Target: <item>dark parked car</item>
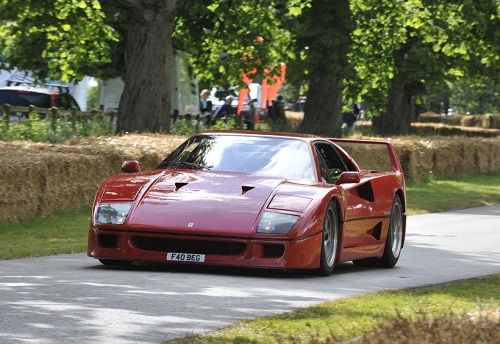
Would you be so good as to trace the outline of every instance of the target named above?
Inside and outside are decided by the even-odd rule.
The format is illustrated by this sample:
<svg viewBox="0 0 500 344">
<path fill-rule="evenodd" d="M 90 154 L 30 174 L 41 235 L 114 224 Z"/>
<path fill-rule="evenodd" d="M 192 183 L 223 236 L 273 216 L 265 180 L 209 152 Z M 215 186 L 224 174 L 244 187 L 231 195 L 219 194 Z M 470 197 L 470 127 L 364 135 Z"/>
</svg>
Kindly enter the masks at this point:
<svg viewBox="0 0 500 344">
<path fill-rule="evenodd" d="M 28 86 L 9 86 L 0 88 L 0 106 L 6 105 L 26 107 L 32 105 L 41 108 L 49 108 L 56 107 L 62 109 L 68 110 L 74 107 L 79 110 L 81 109 L 75 99 L 68 93 L 52 91 L 47 88 Z M 15 117 L 26 117 L 27 113 L 17 113 L 11 114 L 11 118 L 15 120 Z"/>
</svg>

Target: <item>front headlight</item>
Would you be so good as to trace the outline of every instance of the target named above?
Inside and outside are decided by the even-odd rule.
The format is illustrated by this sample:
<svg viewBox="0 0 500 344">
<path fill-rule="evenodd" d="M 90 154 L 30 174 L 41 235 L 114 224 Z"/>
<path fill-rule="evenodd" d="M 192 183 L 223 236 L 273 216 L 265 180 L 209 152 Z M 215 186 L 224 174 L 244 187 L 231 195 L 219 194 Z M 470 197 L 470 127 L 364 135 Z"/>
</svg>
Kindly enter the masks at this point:
<svg viewBox="0 0 500 344">
<path fill-rule="evenodd" d="M 96 216 L 96 222 L 103 224 L 123 224 L 126 220 L 132 205 L 131 203 L 117 203 L 113 204 L 103 204 L 99 205 Z"/>
<path fill-rule="evenodd" d="M 264 213 L 260 220 L 257 230 L 258 233 L 279 234 L 287 234 L 292 230 L 300 216 L 287 214 L 271 212 L 264 212 Z"/>
</svg>

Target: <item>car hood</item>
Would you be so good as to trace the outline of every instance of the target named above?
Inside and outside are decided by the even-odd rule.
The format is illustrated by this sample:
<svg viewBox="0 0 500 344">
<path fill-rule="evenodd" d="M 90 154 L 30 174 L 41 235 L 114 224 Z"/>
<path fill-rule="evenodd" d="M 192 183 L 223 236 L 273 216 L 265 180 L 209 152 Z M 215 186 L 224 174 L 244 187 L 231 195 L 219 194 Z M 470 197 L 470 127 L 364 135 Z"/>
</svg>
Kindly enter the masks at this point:
<svg viewBox="0 0 500 344">
<path fill-rule="evenodd" d="M 113 201 L 109 198 L 123 201 L 134 198 L 135 202 L 127 221 L 127 227 L 139 230 L 149 230 L 168 229 L 169 231 L 193 234 L 248 235 L 252 234 L 261 212 L 278 187 L 287 183 L 284 179 L 247 174 L 203 171 L 189 171 L 167 170 L 160 173 L 135 176 L 120 175 L 120 178 L 106 187 L 103 194 L 102 202 Z"/>
</svg>

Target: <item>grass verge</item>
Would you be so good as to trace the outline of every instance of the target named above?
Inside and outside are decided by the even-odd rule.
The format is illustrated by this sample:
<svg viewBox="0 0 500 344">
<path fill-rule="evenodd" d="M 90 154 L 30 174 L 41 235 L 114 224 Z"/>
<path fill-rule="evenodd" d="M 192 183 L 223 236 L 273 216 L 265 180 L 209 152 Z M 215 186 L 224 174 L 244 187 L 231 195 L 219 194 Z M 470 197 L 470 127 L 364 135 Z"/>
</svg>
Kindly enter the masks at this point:
<svg viewBox="0 0 500 344">
<path fill-rule="evenodd" d="M 410 184 L 407 186 L 408 210 L 409 215 L 437 212 L 500 203 L 500 172 L 494 174 L 476 175 L 464 177 L 438 177 L 430 178 L 426 183 Z"/>
<path fill-rule="evenodd" d="M 14 223 L 0 223 L 0 259 L 7 259 L 29 257 L 45 256 L 57 254 L 82 252 L 86 250 L 89 221 L 91 211 L 90 207 L 72 209 L 58 214 L 43 217 L 36 217 L 18 222 Z"/>
<path fill-rule="evenodd" d="M 237 323 L 222 330 L 175 340 L 168 342 L 175 344 L 266 344 L 305 343 L 312 344 L 344 342 L 354 340 L 361 343 L 377 343 L 394 342 L 387 339 L 389 334 L 394 335 L 395 327 L 390 325 L 405 323 L 402 318 L 412 324 L 423 317 L 428 318 L 423 327 L 439 318 L 452 319 L 470 313 L 476 313 L 482 309 L 496 312 L 495 322 L 499 325 L 498 311 L 500 306 L 498 291 L 500 287 L 500 275 L 493 275 L 484 278 L 463 281 L 441 286 L 413 290 L 387 291 L 336 300 L 310 307 L 296 310 L 284 315 L 272 316 Z M 437 341 L 425 340 L 426 329 L 422 328 L 416 333 L 403 333 L 407 338 L 400 338 L 399 343 L 465 343 L 465 341 L 457 341 L 460 335 L 455 335 L 454 341 L 447 341 L 440 337 Z M 387 332 L 380 335 L 388 341 L 363 340 L 363 336 L 370 334 L 372 330 L 382 325 L 386 326 Z M 477 339 L 469 342 L 495 343 Z M 451 328 L 443 328 L 450 333 Z M 493 326 L 491 331 L 497 328 Z"/>
</svg>

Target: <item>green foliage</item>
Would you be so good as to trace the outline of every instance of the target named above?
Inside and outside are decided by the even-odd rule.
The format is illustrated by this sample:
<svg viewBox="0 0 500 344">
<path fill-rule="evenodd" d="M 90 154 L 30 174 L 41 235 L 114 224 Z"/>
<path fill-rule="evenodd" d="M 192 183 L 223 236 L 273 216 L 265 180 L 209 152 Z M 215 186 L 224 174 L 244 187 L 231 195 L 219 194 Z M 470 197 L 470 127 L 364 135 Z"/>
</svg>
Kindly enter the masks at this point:
<svg viewBox="0 0 500 344">
<path fill-rule="evenodd" d="M 407 1 L 352 0 L 351 5 L 356 24 L 353 33 L 354 43 L 351 57 L 357 71 L 352 80 L 347 82 L 346 87 L 349 97 L 356 100 L 369 99 L 376 108 L 385 105 L 387 91 L 394 84 L 409 84 L 413 95 L 426 95 L 426 90 L 458 79 L 467 74 L 476 73 L 484 74 L 486 69 L 498 68 L 498 51 L 500 44 L 500 36 L 497 29 L 500 24 L 498 8 L 498 0 L 483 1 L 479 2 L 472 0 L 457 2 L 449 0 L 431 1 L 412 0 Z M 493 74 L 489 75 L 498 78 L 499 73 Z"/>
<path fill-rule="evenodd" d="M 232 119 L 224 120 L 217 120 L 217 121 L 212 127 L 213 130 L 233 130 L 237 128 L 236 122 L 235 119 L 231 118 Z"/>
<path fill-rule="evenodd" d="M 431 1 L 421 0 L 350 0 L 350 13 L 341 12 L 338 5 L 346 2 L 319 0 L 245 0 L 239 1 L 217 0 L 186 0 L 177 2 L 176 25 L 174 36 L 175 48 L 190 53 L 193 69 L 204 85 L 215 86 L 242 85 L 241 73 L 250 73 L 254 80 L 262 79 L 265 70 L 276 66 L 281 62 L 287 63 L 287 83 L 295 98 L 309 89 L 308 81 L 313 70 L 315 77 L 329 80 L 328 85 L 341 85 L 345 101 L 370 100 L 371 108 L 380 113 L 385 111 L 388 91 L 396 84 L 406 84 L 412 96 L 422 96 L 464 77 L 486 76 L 489 80 L 500 79 L 500 13 L 498 0 Z M 103 0 L 55 0 L 50 2 L 30 0 L 0 0 L 0 53 L 10 65 L 20 69 L 34 71 L 39 79 L 50 77 L 63 80 L 78 79 L 85 75 L 99 76 L 115 76 L 124 72 L 124 49 L 130 17 L 125 15 L 125 10 L 132 7 L 138 9 L 142 6 L 139 2 Z M 227 53 L 229 58 L 221 59 L 221 53 Z M 322 112 L 332 112 L 327 106 Z M 271 73 L 280 73 L 275 67 Z M 0 67 L 7 68 L 4 61 Z"/>
<path fill-rule="evenodd" d="M 500 113 L 500 80 L 496 83 L 490 78 L 475 78 L 467 77 L 455 82 L 451 87 L 451 97 L 450 101 L 452 106 L 457 114 L 484 114 L 488 113 L 492 114 L 496 114 Z"/>
<path fill-rule="evenodd" d="M 174 44 L 177 49 L 188 52 L 193 56 L 192 62 L 195 73 L 202 82 L 206 82 L 212 86 L 243 85 L 241 77 L 243 72 L 250 72 L 252 77 L 261 79 L 265 70 L 279 65 L 280 62 L 287 61 L 292 54 L 287 48 L 290 43 L 290 33 L 283 28 L 282 22 L 288 12 L 286 8 L 287 1 L 280 1 L 266 0 L 257 2 L 250 0 L 241 1 L 183 1 L 178 3 Z M 221 53 L 229 54 L 227 59 L 221 59 Z M 276 68 L 273 73 L 280 73 Z"/>
<path fill-rule="evenodd" d="M 114 123 L 108 118 L 102 119 L 96 118 L 90 119 L 84 118 L 74 123 L 64 117 L 59 118 L 55 123 L 55 130 L 54 125 L 50 118 L 41 119 L 39 115 L 35 113 L 30 115 L 28 120 L 15 121 L 11 121 L 7 127 L 3 120 L 0 124 L 0 140 L 27 140 L 35 142 L 45 142 L 60 143 L 77 136 L 91 136 L 114 135 Z"/>
<path fill-rule="evenodd" d="M 111 44 L 119 39 L 117 32 L 105 22 L 106 15 L 102 10 L 100 2 L 96 0 L 67 0 L 41 1 L 1 0 L 0 5 L 0 20 L 3 24 L 0 30 L 0 54 L 6 58 L 7 66 L 3 63 L 2 68 L 7 70 L 9 65 L 24 70 L 33 71 L 39 79 L 43 80 L 49 77 L 66 81 L 70 81 L 75 78 L 80 79 L 87 75 L 97 75 L 101 66 L 111 63 Z"/>
<path fill-rule="evenodd" d="M 203 118 L 199 120 L 190 118 L 181 118 L 171 124 L 171 133 L 177 135 L 191 135 L 200 132 L 210 130 L 232 130 L 237 129 L 237 127 L 235 119 L 221 120 L 217 120 L 215 124 L 211 127 L 207 127 Z"/>
<path fill-rule="evenodd" d="M 204 124 L 202 122 L 195 120 L 181 118 L 171 124 L 171 133 L 177 135 L 184 135 L 188 136 L 194 134 L 198 132 L 203 131 L 203 128 L 205 128 Z"/>
</svg>

